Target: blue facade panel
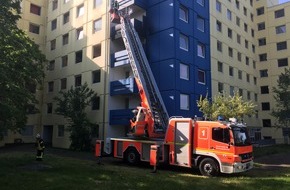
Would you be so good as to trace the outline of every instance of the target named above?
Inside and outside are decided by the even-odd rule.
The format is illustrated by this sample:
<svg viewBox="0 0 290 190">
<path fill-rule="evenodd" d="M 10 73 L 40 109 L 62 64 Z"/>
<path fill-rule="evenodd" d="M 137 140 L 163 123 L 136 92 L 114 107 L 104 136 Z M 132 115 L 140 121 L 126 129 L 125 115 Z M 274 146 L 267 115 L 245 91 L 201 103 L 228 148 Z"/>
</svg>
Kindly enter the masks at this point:
<svg viewBox="0 0 290 190">
<path fill-rule="evenodd" d="M 110 115 L 109 124 L 112 125 L 129 125 L 130 123 L 130 119 L 132 119 L 134 115 L 133 114 L 131 109 L 120 109 L 116 110 L 110 110 Z"/>
<path fill-rule="evenodd" d="M 168 112 L 170 116 L 194 117 L 194 115 L 201 116 L 198 110 L 196 103 L 200 96 L 208 94 L 211 97 L 210 51 L 209 1 L 204 1 L 204 5 L 202 6 L 195 1 L 181 0 L 148 0 L 147 5 L 145 26 L 146 26 L 147 41 L 146 48 L 149 61 L 154 75 Z M 180 107 L 180 94 L 189 95 L 190 101 L 188 110 L 182 110 Z M 189 71 L 189 80 L 180 78 L 180 63 L 188 65 Z M 188 43 L 188 49 L 186 50 L 180 48 L 180 36 L 186 36 Z M 180 19 L 180 8 L 186 8 L 188 15 L 188 19 L 184 20 Z M 198 44 L 204 45 L 205 49 L 205 56 L 203 57 L 198 56 Z M 199 82 L 198 70 L 204 71 L 205 75 L 205 84 Z M 204 21 L 204 30 L 202 31 L 197 28 L 198 24 L 197 19 L 201 17 Z"/>
</svg>

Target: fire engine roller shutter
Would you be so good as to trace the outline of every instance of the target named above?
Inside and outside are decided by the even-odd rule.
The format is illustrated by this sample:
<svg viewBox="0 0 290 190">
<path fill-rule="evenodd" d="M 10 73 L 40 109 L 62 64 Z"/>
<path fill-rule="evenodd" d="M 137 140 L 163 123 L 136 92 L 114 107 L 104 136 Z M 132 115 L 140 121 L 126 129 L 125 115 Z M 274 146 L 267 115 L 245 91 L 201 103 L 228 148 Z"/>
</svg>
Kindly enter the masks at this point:
<svg viewBox="0 0 290 190">
<path fill-rule="evenodd" d="M 175 129 L 176 127 L 175 134 L 175 160 L 177 165 L 190 167 L 190 155 L 189 157 L 190 151 L 190 141 L 189 143 L 190 137 L 190 131 L 191 133 L 190 127 L 191 127 L 188 122 L 176 122 L 176 124 Z"/>
</svg>

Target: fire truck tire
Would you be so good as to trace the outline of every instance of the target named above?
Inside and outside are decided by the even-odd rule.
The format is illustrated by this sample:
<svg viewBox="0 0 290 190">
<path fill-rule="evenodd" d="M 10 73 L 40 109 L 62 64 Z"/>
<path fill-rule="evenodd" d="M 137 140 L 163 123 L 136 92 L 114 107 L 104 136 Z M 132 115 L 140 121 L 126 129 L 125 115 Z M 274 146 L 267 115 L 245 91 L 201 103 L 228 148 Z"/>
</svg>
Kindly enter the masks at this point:
<svg viewBox="0 0 290 190">
<path fill-rule="evenodd" d="M 140 156 L 138 152 L 135 148 L 131 148 L 127 149 L 127 150 L 125 154 L 125 159 L 128 164 L 133 165 L 138 164 L 136 163 L 140 162 Z"/>
<path fill-rule="evenodd" d="M 200 172 L 203 176 L 209 176 L 209 177 L 218 175 L 219 171 L 219 167 L 217 163 L 213 159 L 209 158 L 205 158 L 200 162 L 199 166 L 199 170 Z"/>
</svg>

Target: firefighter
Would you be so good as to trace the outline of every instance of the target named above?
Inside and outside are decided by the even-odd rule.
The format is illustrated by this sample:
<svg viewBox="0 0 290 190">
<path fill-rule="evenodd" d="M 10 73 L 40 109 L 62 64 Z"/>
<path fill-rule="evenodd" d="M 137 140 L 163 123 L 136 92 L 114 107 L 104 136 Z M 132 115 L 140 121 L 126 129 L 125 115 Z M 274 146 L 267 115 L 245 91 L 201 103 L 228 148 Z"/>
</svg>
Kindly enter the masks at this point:
<svg viewBox="0 0 290 190">
<path fill-rule="evenodd" d="M 37 151 L 36 158 L 37 161 L 42 161 L 45 147 L 44 142 L 39 133 L 38 135 L 37 133 L 36 137 L 36 141 L 35 146 Z"/>
<path fill-rule="evenodd" d="M 118 14 L 119 4 L 120 3 L 116 0 L 112 2 L 112 6 L 115 13 Z"/>
</svg>

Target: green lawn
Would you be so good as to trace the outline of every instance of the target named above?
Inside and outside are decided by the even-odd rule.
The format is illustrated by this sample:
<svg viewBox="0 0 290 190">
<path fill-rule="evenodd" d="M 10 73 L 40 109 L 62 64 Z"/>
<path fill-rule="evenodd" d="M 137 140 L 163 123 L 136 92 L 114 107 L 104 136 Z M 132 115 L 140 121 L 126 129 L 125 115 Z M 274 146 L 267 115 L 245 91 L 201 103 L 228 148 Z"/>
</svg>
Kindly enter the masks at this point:
<svg viewBox="0 0 290 190">
<path fill-rule="evenodd" d="M 213 178 L 209 178 L 200 176 L 197 171 L 161 169 L 155 174 L 151 174 L 152 168 L 148 166 L 139 167 L 129 167 L 116 161 L 112 164 L 97 165 L 95 161 L 82 160 L 46 155 L 45 160 L 41 162 L 34 161 L 35 156 L 28 153 L 18 152 L 20 153 L 13 152 L 11 153 L 4 153 L 0 154 L 0 178 L 1 190 L 32 190 L 37 189 L 44 190 L 49 189 L 62 190 L 66 189 L 73 190 L 78 189 L 82 190 L 103 189 L 134 190 L 132 189 L 160 190 L 164 189 L 169 190 L 173 189 L 212 190 L 222 189 L 225 190 L 258 190 L 289 189 L 290 179 L 290 168 L 274 168 L 271 170 L 266 170 L 258 167 L 247 173 L 232 175 L 224 175 Z"/>
</svg>

